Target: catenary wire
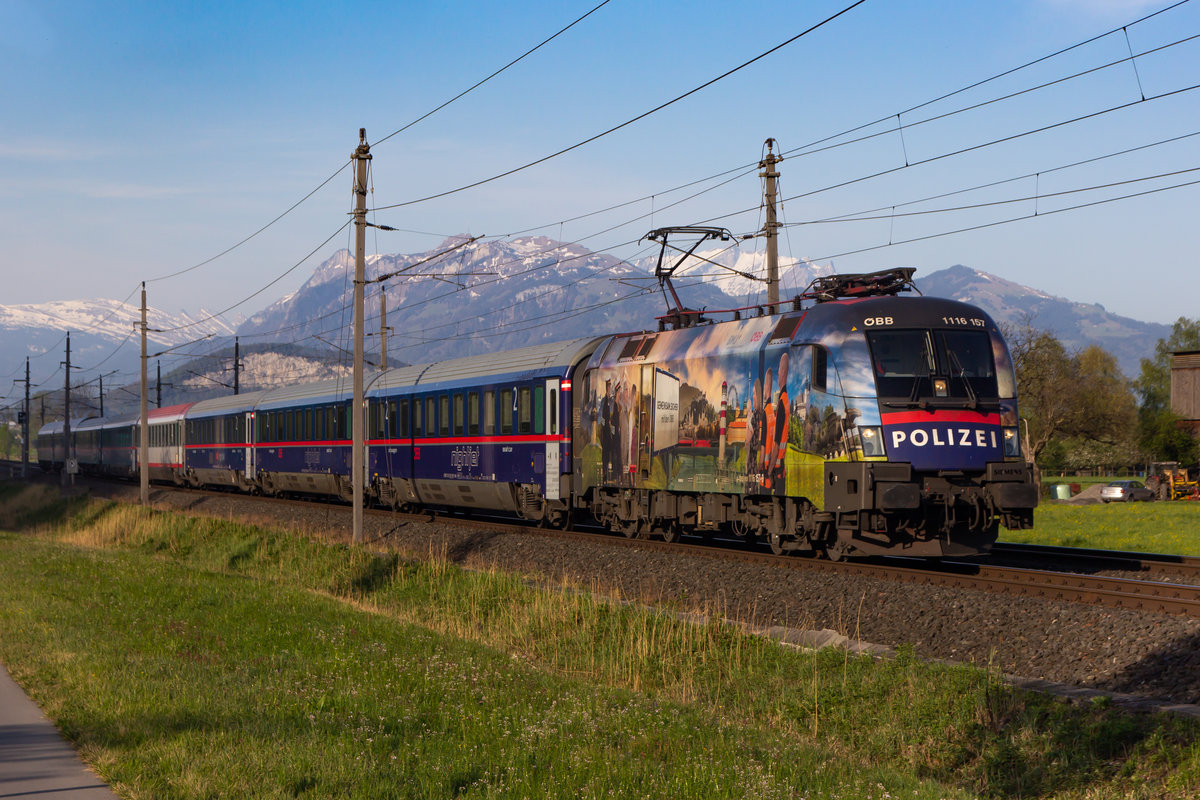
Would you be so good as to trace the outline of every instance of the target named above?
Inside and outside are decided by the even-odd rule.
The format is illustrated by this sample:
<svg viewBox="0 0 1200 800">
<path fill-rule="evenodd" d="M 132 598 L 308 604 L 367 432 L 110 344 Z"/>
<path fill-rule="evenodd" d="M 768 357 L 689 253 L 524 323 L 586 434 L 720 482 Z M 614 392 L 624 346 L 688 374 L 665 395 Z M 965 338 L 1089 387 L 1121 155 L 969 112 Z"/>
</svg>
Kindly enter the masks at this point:
<svg viewBox="0 0 1200 800">
<path fill-rule="evenodd" d="M 494 72 L 435 108 L 380 139 L 373 146 L 377 147 L 393 137 L 410 128 L 448 106 L 507 70 L 578 24 L 608 4 L 609 0 L 603 0 L 584 14 Z"/>
<path fill-rule="evenodd" d="M 829 23 L 867 1 L 857 0 L 848 6 L 776 46 L 704 83 L 635 117 L 558 151 L 490 177 L 459 187 L 412 200 L 394 204 L 380 206 L 375 210 L 380 210 L 404 207 L 451 195 L 495 181 L 545 162 L 579 148 L 652 115 L 692 95 L 745 68 Z"/>
</svg>

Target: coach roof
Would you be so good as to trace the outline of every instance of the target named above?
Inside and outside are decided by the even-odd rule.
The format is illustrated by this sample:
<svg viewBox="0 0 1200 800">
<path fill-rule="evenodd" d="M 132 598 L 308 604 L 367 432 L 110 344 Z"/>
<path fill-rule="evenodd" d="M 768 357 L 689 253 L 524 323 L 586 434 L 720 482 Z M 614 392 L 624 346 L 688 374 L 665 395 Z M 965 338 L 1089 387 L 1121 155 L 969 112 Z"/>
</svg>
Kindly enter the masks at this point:
<svg viewBox="0 0 1200 800">
<path fill-rule="evenodd" d="M 479 383 L 491 378 L 512 378 L 516 376 L 551 373 L 560 374 L 589 356 L 598 344 L 608 337 L 591 337 L 539 345 L 513 350 L 454 359 L 426 365 L 416 365 L 389 370 L 371 384 L 372 393 L 400 387 L 419 387 L 455 383 L 460 384 Z"/>
</svg>

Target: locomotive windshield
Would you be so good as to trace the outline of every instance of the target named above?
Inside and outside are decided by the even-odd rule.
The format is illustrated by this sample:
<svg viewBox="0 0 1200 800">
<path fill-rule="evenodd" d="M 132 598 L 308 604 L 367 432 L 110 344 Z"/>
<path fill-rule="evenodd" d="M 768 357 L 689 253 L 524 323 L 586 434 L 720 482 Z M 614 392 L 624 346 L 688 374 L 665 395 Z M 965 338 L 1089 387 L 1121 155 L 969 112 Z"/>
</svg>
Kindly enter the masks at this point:
<svg viewBox="0 0 1200 800">
<path fill-rule="evenodd" d="M 963 398 L 968 400 L 993 399 L 998 397 L 997 374 L 990 337 L 985 331 L 955 330 L 892 330 L 867 331 L 878 393 L 882 397 L 901 397 L 915 400 L 931 397 Z"/>
</svg>

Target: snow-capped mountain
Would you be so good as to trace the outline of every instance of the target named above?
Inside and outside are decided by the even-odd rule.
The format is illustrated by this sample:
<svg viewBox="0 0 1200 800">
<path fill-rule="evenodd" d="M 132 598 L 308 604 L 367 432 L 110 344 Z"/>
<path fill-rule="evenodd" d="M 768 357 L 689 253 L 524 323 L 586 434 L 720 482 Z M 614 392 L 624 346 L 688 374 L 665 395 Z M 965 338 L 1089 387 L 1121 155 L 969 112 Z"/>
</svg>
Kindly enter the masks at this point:
<svg viewBox="0 0 1200 800">
<path fill-rule="evenodd" d="M 40 304 L 0 305 L 0 375 L 23 376 L 25 356 L 31 356 L 31 372 L 34 380 L 46 377 L 65 356 L 65 334 L 71 332 L 71 365 L 85 370 L 100 364 L 105 372 L 134 370 L 137 366 L 139 337 L 135 326 L 140 320 L 140 307 L 110 299 L 54 301 Z M 172 314 L 151 307 L 147 313 L 149 347 L 158 352 L 206 336 L 216 341 L 233 336 L 240 318 L 230 322 L 213 316 L 203 309 L 194 315 L 187 312 Z"/>
<path fill-rule="evenodd" d="M 125 338 L 140 321 L 140 307 L 109 299 L 56 301 L 33 305 L 0 305 L 0 331 L 17 330 L 24 328 L 53 329 L 120 341 Z M 202 309 L 195 317 L 186 311 L 173 315 L 154 308 L 147 308 L 148 331 L 147 339 L 158 345 L 175 345 L 208 335 L 233 335 L 240 319 L 231 324 Z"/>
<path fill-rule="evenodd" d="M 1027 316 L 1034 328 L 1051 331 L 1070 350 L 1077 350 L 1096 343 L 1115 356 L 1125 374 L 1132 377 L 1139 375 L 1141 358 L 1151 358 L 1157 341 L 1170 335 L 1171 327 L 1164 324 L 1143 322 L 1111 313 L 1098 304 L 1086 304 L 1055 296 L 959 264 L 915 279 L 922 293 L 959 300 L 976 305 L 988 312 L 998 323 L 1020 326 Z"/>
<path fill-rule="evenodd" d="M 380 289 L 386 286 L 389 364 L 419 363 L 576 337 L 655 328 L 668 307 L 667 296 L 654 277 L 657 255 L 632 262 L 541 236 L 482 242 L 458 235 L 423 253 L 378 255 L 368 258 L 367 277 L 370 282 L 366 294 L 367 353 L 379 353 Z M 328 377 L 345 370 L 350 343 L 353 258 L 343 249 L 317 267 L 303 286 L 237 325 L 237 334 L 254 334 L 254 354 L 242 338 L 243 390 Z M 1169 326 L 1119 317 L 1096 305 L 1077 303 L 961 265 L 916 275 L 923 294 L 959 299 L 978 305 L 999 322 L 1017 326 L 1028 316 L 1035 327 L 1052 331 L 1072 350 L 1096 343 L 1114 354 L 1128 376 L 1137 375 L 1141 358 L 1151 356 L 1155 342 L 1169 334 Z M 136 307 L 110 299 L 0 307 L 0 376 L 20 377 L 24 355 L 34 356 L 34 379 L 44 380 L 63 358 L 63 332 L 72 331 L 72 364 L 80 368 L 81 384 L 111 370 L 131 372 L 137 368 Z M 229 391 L 234 325 L 204 313 L 171 315 L 153 308 L 149 313 L 151 350 L 161 351 L 206 335 L 213 337 L 194 349 L 207 355 L 192 364 L 163 360 L 165 396 L 175 403 Z M 708 310 L 761 307 L 765 301 L 764 256 L 744 244 L 740 249 L 709 247 L 679 266 L 672 279 L 682 302 L 691 309 Z M 781 300 L 791 300 L 816 277 L 831 274 L 831 266 L 783 259 L 780 266 Z"/>
<path fill-rule="evenodd" d="M 451 237 L 426 253 L 372 256 L 365 267 L 368 282 L 390 275 L 385 282 L 367 285 L 365 329 L 377 333 L 380 323 L 380 287 L 386 287 L 390 358 L 414 362 L 503 349 L 601 332 L 652 328 L 667 309 L 652 273 L 645 266 L 544 237 L 523 237 L 503 241 L 469 242 L 469 237 Z M 268 306 L 239 328 L 239 333 L 261 335 L 272 330 L 294 342 L 311 336 L 337 340 L 337 346 L 349 347 L 344 334 L 351 324 L 352 255 L 344 249 L 320 265 L 297 292 Z M 715 285 L 701 283 L 680 288 L 685 303 L 694 308 L 728 308 L 729 298 Z"/>
</svg>

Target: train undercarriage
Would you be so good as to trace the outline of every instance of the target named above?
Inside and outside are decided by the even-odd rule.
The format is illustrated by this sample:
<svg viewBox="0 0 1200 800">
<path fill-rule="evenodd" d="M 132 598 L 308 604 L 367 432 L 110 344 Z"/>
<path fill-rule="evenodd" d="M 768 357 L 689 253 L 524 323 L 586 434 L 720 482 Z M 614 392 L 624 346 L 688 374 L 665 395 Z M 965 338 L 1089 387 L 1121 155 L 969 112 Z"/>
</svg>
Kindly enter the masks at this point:
<svg viewBox="0 0 1200 800">
<path fill-rule="evenodd" d="M 711 493 L 690 494 L 670 491 L 596 486 L 579 502 L 606 528 L 633 538 L 658 537 L 672 542 L 684 534 L 724 534 L 751 541 L 765 541 L 776 554 L 794 553 L 840 560 L 849 556 L 904 555 L 919 557 L 963 556 L 987 552 L 996 541 L 1000 524 L 1011 529 L 1032 528 L 1032 512 L 1037 496 L 1027 465 L 1008 463 L 990 464 L 983 474 L 969 475 L 955 470 L 915 475 L 908 465 L 882 462 L 831 463 L 826 472 L 825 509 L 804 498 Z"/>
</svg>

